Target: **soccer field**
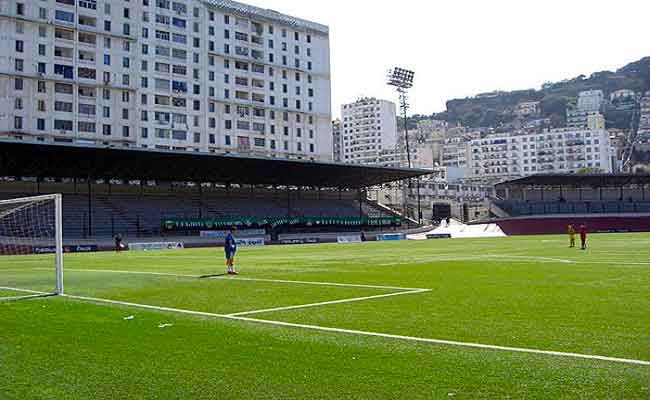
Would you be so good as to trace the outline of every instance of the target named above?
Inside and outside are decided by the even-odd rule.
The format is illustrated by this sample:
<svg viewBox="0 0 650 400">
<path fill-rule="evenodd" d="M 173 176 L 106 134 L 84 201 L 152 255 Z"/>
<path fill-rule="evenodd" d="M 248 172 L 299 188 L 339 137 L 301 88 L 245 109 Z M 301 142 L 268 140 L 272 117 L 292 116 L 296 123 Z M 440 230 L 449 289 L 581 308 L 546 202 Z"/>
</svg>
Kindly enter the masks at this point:
<svg viewBox="0 0 650 400">
<path fill-rule="evenodd" d="M 223 249 L 197 249 L 177 251 L 74 254 L 65 255 L 65 296 L 0 302 L 0 399 L 421 399 L 534 398 L 569 399 L 650 399 L 650 234 L 592 235 L 588 252 L 568 248 L 567 237 L 551 236 L 463 240 L 382 242 L 241 248 L 238 254 L 239 277 L 198 278 L 223 272 Z M 54 270 L 51 256 L 0 256 L 0 298 L 25 294 L 11 289 L 52 290 Z"/>
</svg>

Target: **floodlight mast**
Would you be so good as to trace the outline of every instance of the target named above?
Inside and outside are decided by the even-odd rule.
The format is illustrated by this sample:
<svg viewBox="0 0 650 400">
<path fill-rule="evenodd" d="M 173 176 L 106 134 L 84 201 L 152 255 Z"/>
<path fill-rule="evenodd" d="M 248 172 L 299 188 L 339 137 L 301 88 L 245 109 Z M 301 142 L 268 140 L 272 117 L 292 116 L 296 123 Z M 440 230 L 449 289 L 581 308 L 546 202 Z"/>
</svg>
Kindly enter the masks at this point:
<svg viewBox="0 0 650 400">
<path fill-rule="evenodd" d="M 407 113 L 409 108 L 408 99 L 408 89 L 413 88 L 414 72 L 412 71 L 397 67 L 389 71 L 388 76 L 388 85 L 395 87 L 399 95 L 400 102 L 400 106 L 402 110 L 404 120 L 405 138 L 406 151 L 407 155 L 408 167 L 412 169 L 412 165 L 410 155 L 410 147 L 408 135 Z"/>
<path fill-rule="evenodd" d="M 404 138 L 408 165 L 408 168 L 412 168 L 407 117 L 407 113 L 410 106 L 408 103 L 408 89 L 412 89 L 413 85 L 415 72 L 413 71 L 398 67 L 396 67 L 388 71 L 387 85 L 395 87 L 399 95 L 400 107 L 402 110 L 404 122 L 404 130 L 405 134 Z M 417 189 L 418 205 L 418 220 L 421 225 L 422 219 L 422 214 L 420 201 L 419 184 L 419 177 L 418 179 Z M 409 179 L 409 186 L 411 186 L 410 181 Z"/>
</svg>

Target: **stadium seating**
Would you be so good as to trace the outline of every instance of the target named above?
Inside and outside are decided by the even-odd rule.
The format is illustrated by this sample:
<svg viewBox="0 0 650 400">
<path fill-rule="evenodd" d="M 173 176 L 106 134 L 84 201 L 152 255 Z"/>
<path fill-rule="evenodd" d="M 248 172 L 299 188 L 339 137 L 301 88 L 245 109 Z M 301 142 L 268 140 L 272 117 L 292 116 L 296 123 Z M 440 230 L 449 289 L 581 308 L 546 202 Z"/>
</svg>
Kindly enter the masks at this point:
<svg viewBox="0 0 650 400">
<path fill-rule="evenodd" d="M 496 200 L 492 202 L 512 217 L 543 215 L 568 214 L 613 214 L 636 213 L 650 213 L 650 201 L 551 201 L 536 201 Z"/>
<path fill-rule="evenodd" d="M 268 217 L 287 216 L 288 199 L 275 198 L 271 193 L 257 193 L 253 196 L 241 193 L 235 193 L 226 198 L 221 194 L 199 196 L 196 192 L 156 193 L 118 193 L 92 193 L 90 204 L 87 194 L 64 194 L 63 208 L 64 224 L 64 236 L 68 238 L 111 237 L 118 233 L 128 236 L 150 236 L 161 235 L 161 219 L 166 218 L 195 218 L 233 216 L 251 216 Z M 359 202 L 347 196 L 337 198 L 330 196 L 316 200 L 314 195 L 304 194 L 305 199 L 291 198 L 290 203 L 292 216 L 334 217 L 358 217 L 360 213 Z M 365 216 L 385 216 L 387 212 L 364 202 L 361 207 L 361 213 Z M 17 193 L 1 192 L 0 199 L 32 196 L 37 193 Z M 93 231 L 89 232 L 89 225 Z"/>
</svg>

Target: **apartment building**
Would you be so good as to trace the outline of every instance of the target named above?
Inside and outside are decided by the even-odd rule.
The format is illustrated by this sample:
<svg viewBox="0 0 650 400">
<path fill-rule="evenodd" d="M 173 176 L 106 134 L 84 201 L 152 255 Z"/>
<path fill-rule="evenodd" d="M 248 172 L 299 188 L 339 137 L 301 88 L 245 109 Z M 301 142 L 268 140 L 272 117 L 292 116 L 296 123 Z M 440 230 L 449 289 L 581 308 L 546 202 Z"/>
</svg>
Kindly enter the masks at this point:
<svg viewBox="0 0 650 400">
<path fill-rule="evenodd" d="M 341 160 L 346 163 L 363 164 L 380 164 L 392 156 L 388 155 L 398 147 L 396 112 L 396 105 L 391 102 L 374 98 L 361 98 L 352 103 L 342 105 L 341 109 L 342 115 L 342 145 Z"/>
<path fill-rule="evenodd" d="M 576 107 L 567 108 L 567 122 L 566 127 L 574 129 L 605 129 L 605 120 L 601 112 L 604 102 L 604 94 L 602 90 L 593 90 L 580 92 L 578 98 Z"/>
<path fill-rule="evenodd" d="M 605 98 L 604 94 L 602 90 L 592 90 L 588 91 L 584 91 L 579 93 L 577 104 L 577 108 L 580 110 L 585 111 L 599 112 L 601 109 Z"/>
<path fill-rule="evenodd" d="M 332 146 L 333 162 L 342 162 L 342 126 L 341 121 L 338 119 L 332 122 L 332 133 L 333 135 Z"/>
<path fill-rule="evenodd" d="M 543 173 L 576 173 L 583 169 L 596 169 L 606 173 L 612 173 L 611 146 L 609 133 L 605 129 L 582 130 L 563 128 L 550 130 L 541 133 L 527 134 L 508 133 L 497 135 L 490 135 L 480 139 L 475 139 L 467 143 L 471 159 L 469 163 L 469 176 L 475 178 L 498 178 L 503 179 Z"/>
<path fill-rule="evenodd" d="M 468 162 L 470 158 L 468 145 L 468 137 L 464 136 L 455 136 L 446 138 L 442 149 L 442 167 L 452 167 L 456 168 L 467 169 L 469 165 Z"/>
<path fill-rule="evenodd" d="M 600 112 L 596 111 L 586 111 L 574 109 L 575 110 L 567 110 L 567 120 L 566 127 L 574 129 L 605 129 L 605 118 Z"/>
<path fill-rule="evenodd" d="M 332 154 L 329 33 L 326 26 L 264 9 L 225 0 L 0 0 L 0 137 L 32 141 L 165 149 L 186 151 L 247 154 L 287 158 L 331 160 Z"/>
<path fill-rule="evenodd" d="M 640 114 L 638 131 L 636 140 L 638 144 L 639 143 L 645 144 L 650 143 L 650 93 L 646 93 L 641 99 L 639 103 L 640 110 Z"/>
<path fill-rule="evenodd" d="M 528 101 L 526 102 L 522 102 L 518 104 L 516 109 L 516 113 L 519 117 L 523 117 L 538 116 L 541 111 L 541 103 L 538 101 Z"/>
</svg>

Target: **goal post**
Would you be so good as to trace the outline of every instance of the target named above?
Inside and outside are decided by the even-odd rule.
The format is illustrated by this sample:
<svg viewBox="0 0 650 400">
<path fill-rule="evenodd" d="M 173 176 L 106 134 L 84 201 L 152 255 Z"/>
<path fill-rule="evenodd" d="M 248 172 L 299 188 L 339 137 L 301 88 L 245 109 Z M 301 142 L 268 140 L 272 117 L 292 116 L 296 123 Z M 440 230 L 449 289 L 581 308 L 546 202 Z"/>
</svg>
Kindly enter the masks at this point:
<svg viewBox="0 0 650 400">
<path fill-rule="evenodd" d="M 63 229 L 62 194 L 47 195 L 15 198 L 6 200 L 0 200 L 0 300 L 10 300 L 41 295 L 64 294 L 63 275 Z"/>
</svg>

